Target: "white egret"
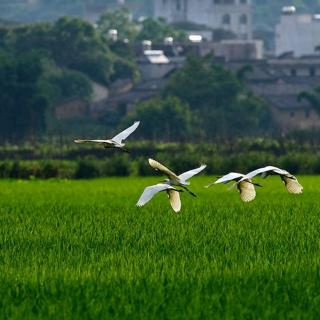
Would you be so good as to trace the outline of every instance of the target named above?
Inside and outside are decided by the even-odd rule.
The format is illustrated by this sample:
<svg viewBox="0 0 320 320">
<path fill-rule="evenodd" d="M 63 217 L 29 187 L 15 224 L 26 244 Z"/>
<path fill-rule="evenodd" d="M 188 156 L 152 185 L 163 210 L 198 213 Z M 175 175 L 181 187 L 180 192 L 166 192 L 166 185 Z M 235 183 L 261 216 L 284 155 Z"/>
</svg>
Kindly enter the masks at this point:
<svg viewBox="0 0 320 320">
<path fill-rule="evenodd" d="M 260 185 L 254 183 L 243 174 L 239 173 L 232 172 L 220 178 L 216 181 L 206 186 L 206 188 L 208 188 L 215 184 L 225 183 L 223 184 L 225 184 L 231 181 L 235 181 L 237 183 L 233 185 L 232 186 L 232 187 L 236 185 L 238 190 L 240 193 L 240 197 L 243 202 L 250 202 L 254 200 L 256 196 L 255 185 L 260 186 Z"/>
<path fill-rule="evenodd" d="M 136 121 L 133 125 L 123 131 L 117 135 L 110 139 L 105 140 L 101 140 L 97 139 L 98 140 L 93 140 L 83 139 L 85 140 L 79 139 L 73 141 L 78 144 L 90 143 L 94 143 L 99 144 L 104 146 L 104 148 L 117 148 L 122 150 L 126 152 L 128 152 L 128 150 L 124 148 L 125 144 L 123 143 L 123 139 L 124 140 L 136 130 L 140 123 L 140 121 Z"/>
<path fill-rule="evenodd" d="M 205 169 L 207 165 L 202 165 L 199 167 L 181 174 L 179 176 L 177 175 L 172 171 L 157 161 L 153 160 L 154 159 L 149 159 L 149 163 L 151 167 L 155 169 L 160 171 L 168 177 L 164 182 L 172 186 L 176 186 L 181 187 L 184 189 L 190 194 L 196 197 L 197 196 L 186 187 L 191 183 L 186 180 L 188 180 L 195 175 L 199 173 Z"/>
<path fill-rule="evenodd" d="M 303 193 L 303 189 L 302 185 L 298 182 L 297 178 L 291 174 L 287 171 L 273 166 L 265 166 L 267 167 L 260 168 L 249 173 L 245 175 L 246 176 L 239 180 L 240 183 L 242 179 L 251 179 L 255 177 L 256 176 L 260 175 L 264 178 L 268 177 L 270 175 L 279 175 L 282 181 L 283 181 L 288 192 L 292 194 L 299 194 Z"/>
<path fill-rule="evenodd" d="M 166 191 L 172 208 L 176 213 L 180 211 L 181 209 L 181 204 L 179 192 L 183 192 L 182 190 L 178 190 L 173 187 L 167 183 L 159 183 L 159 184 L 151 186 L 145 188 L 141 196 L 136 205 L 139 207 L 143 206 L 153 198 L 157 193 L 161 192 Z"/>
</svg>

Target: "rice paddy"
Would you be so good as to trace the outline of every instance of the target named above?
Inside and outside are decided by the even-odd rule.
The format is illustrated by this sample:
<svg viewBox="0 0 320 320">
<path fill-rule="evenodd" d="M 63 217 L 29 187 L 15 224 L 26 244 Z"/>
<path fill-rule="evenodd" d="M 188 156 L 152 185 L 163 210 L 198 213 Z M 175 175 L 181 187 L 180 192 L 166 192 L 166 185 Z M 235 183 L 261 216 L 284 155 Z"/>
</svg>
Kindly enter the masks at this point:
<svg viewBox="0 0 320 320">
<path fill-rule="evenodd" d="M 159 176 L 150 178 L 119 178 L 84 181 L 53 180 L 45 181 L 0 181 L 0 319 L 318 319 L 320 314 L 320 196 L 320 177 L 300 177 L 299 181 L 304 185 L 304 195 L 294 196 L 287 193 L 278 177 L 272 177 L 261 181 L 265 188 L 257 189 L 258 194 L 255 202 L 248 204 L 241 203 L 237 190 L 228 192 L 226 186 L 215 186 L 208 190 L 202 187 L 213 180 L 205 176 L 192 179 L 191 190 L 198 194 L 198 199 L 182 193 L 182 210 L 180 214 L 173 213 L 164 193 L 158 195 L 142 209 L 134 206 L 145 186 L 159 182 Z"/>
</svg>

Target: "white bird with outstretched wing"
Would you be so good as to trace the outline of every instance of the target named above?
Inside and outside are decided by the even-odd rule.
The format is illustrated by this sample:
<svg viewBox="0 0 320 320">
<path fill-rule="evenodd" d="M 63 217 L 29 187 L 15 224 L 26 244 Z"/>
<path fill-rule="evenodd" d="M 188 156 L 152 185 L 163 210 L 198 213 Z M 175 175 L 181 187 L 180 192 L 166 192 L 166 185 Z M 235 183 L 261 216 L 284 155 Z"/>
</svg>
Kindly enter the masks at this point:
<svg viewBox="0 0 320 320">
<path fill-rule="evenodd" d="M 141 207 L 145 205 L 147 203 L 158 193 L 164 191 L 166 191 L 172 208 L 175 212 L 179 212 L 181 209 L 181 204 L 179 192 L 181 192 L 182 191 L 176 189 L 170 185 L 166 183 L 159 183 L 159 184 L 151 186 L 145 188 L 137 203 L 137 207 Z"/>
<path fill-rule="evenodd" d="M 265 166 L 267 167 L 260 168 L 251 172 L 250 172 L 243 177 L 239 182 L 240 182 L 245 179 L 251 179 L 259 175 L 260 175 L 264 178 L 265 178 L 271 175 L 279 175 L 282 181 L 283 181 L 288 192 L 294 194 L 299 194 L 303 193 L 303 189 L 302 185 L 298 182 L 297 178 L 291 174 L 287 171 L 273 166 Z"/>
<path fill-rule="evenodd" d="M 228 173 L 230 174 L 225 175 L 214 182 L 206 186 L 206 188 L 208 188 L 215 184 L 219 184 L 221 183 L 225 184 L 233 181 L 237 182 L 231 187 L 237 186 L 237 188 L 240 193 L 240 197 L 243 202 L 250 202 L 254 200 L 256 196 L 255 186 L 250 179 L 246 178 L 244 174 L 234 172 Z M 242 179 L 241 183 L 238 182 Z"/>
<path fill-rule="evenodd" d="M 140 121 L 135 121 L 134 124 L 120 133 L 112 138 L 111 140 L 116 143 L 121 145 L 123 140 L 127 139 L 138 127 L 140 125 Z"/>
<path fill-rule="evenodd" d="M 122 142 L 127 138 L 136 130 L 140 123 L 140 121 L 136 121 L 133 125 L 123 131 L 117 135 L 110 139 L 102 140 L 104 139 L 93 139 L 95 140 L 89 139 L 78 139 L 73 141 L 77 144 L 92 143 L 100 144 L 104 146 L 106 148 L 117 148 L 122 150 L 126 152 L 128 152 L 128 150 L 124 148 L 125 144 Z"/>
<path fill-rule="evenodd" d="M 176 186 L 182 187 L 184 189 L 190 194 L 194 196 L 196 196 L 194 193 L 189 190 L 186 186 L 190 185 L 190 182 L 186 181 L 189 179 L 202 171 L 206 168 L 206 165 L 202 165 L 198 168 L 188 171 L 179 175 L 179 176 L 165 166 L 153 159 L 149 159 L 149 162 L 150 166 L 156 170 L 160 171 L 168 177 L 169 178 L 165 181 L 171 185 Z"/>
<path fill-rule="evenodd" d="M 183 173 L 178 176 L 182 184 L 190 185 L 189 184 L 191 183 L 186 180 L 188 180 L 193 177 L 193 176 L 198 174 L 206 168 L 206 165 L 201 165 L 199 168 L 193 169 L 184 173 Z"/>
</svg>

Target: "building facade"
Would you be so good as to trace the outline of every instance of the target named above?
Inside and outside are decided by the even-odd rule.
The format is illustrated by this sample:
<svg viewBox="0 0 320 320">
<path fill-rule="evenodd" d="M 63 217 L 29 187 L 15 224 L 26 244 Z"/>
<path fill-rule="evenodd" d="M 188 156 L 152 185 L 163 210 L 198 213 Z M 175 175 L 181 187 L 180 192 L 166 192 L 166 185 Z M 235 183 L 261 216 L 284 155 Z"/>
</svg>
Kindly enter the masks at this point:
<svg viewBox="0 0 320 320">
<path fill-rule="evenodd" d="M 276 55 L 280 55 L 289 52 L 293 52 L 294 56 L 298 57 L 305 55 L 315 54 L 319 50 L 320 42 L 320 15 L 301 14 L 297 14 L 294 7 L 283 7 L 280 23 L 276 26 L 275 43 Z"/>
<path fill-rule="evenodd" d="M 251 0 L 154 0 L 154 17 L 163 17 L 170 23 L 185 22 L 189 22 L 205 26 L 214 29 L 221 29 L 233 32 L 240 39 L 252 39 L 252 19 Z"/>
</svg>

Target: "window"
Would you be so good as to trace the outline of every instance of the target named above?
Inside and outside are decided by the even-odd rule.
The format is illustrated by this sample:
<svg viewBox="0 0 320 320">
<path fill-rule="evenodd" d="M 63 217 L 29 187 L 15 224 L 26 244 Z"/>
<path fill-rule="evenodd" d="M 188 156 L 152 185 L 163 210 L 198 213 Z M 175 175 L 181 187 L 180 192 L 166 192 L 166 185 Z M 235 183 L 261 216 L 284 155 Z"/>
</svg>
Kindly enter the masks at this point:
<svg viewBox="0 0 320 320">
<path fill-rule="evenodd" d="M 296 69 L 291 69 L 290 72 L 291 76 L 293 76 L 293 77 L 297 76 L 297 72 Z"/>
<path fill-rule="evenodd" d="M 222 24 L 225 25 L 230 25 L 231 21 L 231 18 L 229 14 L 225 14 L 222 18 Z"/>
<path fill-rule="evenodd" d="M 305 112 L 305 118 L 309 118 L 310 116 L 310 109 L 306 109 Z"/>
<path fill-rule="evenodd" d="M 248 3 L 247 0 L 240 0 L 240 4 L 247 4 Z"/>
<path fill-rule="evenodd" d="M 221 4 L 230 5 L 234 4 L 235 1 L 233 0 L 213 0 L 213 3 L 216 4 Z"/>
<path fill-rule="evenodd" d="M 310 77 L 315 77 L 316 75 L 316 69 L 314 67 L 310 67 L 309 72 Z"/>
<path fill-rule="evenodd" d="M 176 10 L 179 11 L 181 10 L 181 0 L 176 0 Z"/>
<path fill-rule="evenodd" d="M 295 112 L 293 111 L 290 112 L 290 117 L 293 118 L 295 117 Z"/>
<path fill-rule="evenodd" d="M 247 15 L 243 14 L 242 16 L 241 14 L 239 21 L 240 19 L 240 24 L 245 25 L 249 24 L 248 23 L 248 19 Z"/>
</svg>

